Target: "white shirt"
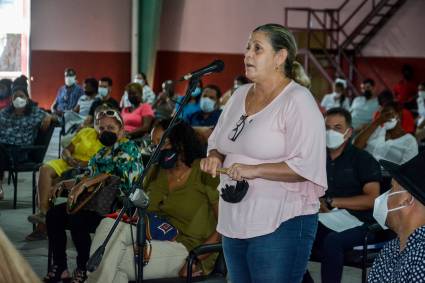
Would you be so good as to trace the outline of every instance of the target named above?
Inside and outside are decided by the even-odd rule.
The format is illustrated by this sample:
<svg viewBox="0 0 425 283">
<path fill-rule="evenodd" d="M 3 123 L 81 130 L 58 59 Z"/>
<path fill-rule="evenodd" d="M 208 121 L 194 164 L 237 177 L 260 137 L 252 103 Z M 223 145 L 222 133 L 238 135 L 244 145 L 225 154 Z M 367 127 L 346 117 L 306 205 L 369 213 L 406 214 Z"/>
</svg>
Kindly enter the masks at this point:
<svg viewBox="0 0 425 283">
<path fill-rule="evenodd" d="M 379 108 L 379 104 L 377 98 L 372 98 L 368 100 L 363 96 L 359 96 L 354 99 L 352 103 L 350 111 L 352 116 L 352 125 L 355 130 L 366 124 L 368 124 L 372 121 L 373 115 Z"/>
<path fill-rule="evenodd" d="M 78 114 L 83 117 L 86 117 L 89 113 L 91 106 L 97 96 L 95 97 L 90 97 L 86 95 L 82 95 L 79 99 L 77 103 L 80 107 L 79 112 Z"/>
<path fill-rule="evenodd" d="M 418 145 L 416 139 L 410 134 L 406 134 L 396 139 L 391 139 L 385 140 L 386 132 L 385 128 L 379 126 L 375 131 L 370 137 L 365 150 L 372 154 L 375 159 L 379 161 L 379 160 L 383 159 L 400 165 L 408 161 L 412 158 L 418 154 Z"/>
<path fill-rule="evenodd" d="M 348 98 L 345 98 L 343 103 L 341 106 L 340 99 L 337 93 L 333 92 L 334 93 L 327 94 L 324 96 L 321 102 L 321 106 L 326 110 L 337 107 L 342 107 L 348 110 L 350 109 L 350 105 L 349 100 Z"/>
</svg>

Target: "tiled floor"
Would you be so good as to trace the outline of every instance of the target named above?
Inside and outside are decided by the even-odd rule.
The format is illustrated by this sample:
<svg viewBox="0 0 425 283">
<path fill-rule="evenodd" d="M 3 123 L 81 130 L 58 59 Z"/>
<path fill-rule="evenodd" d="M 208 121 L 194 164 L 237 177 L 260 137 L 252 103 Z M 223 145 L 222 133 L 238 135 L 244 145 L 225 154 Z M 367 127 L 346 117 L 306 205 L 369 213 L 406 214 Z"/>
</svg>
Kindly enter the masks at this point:
<svg viewBox="0 0 425 283">
<path fill-rule="evenodd" d="M 24 237 L 32 231 L 32 225 L 27 221 L 27 217 L 31 212 L 31 174 L 25 173 L 19 174 L 18 187 L 18 208 L 14 211 L 12 207 L 13 187 L 3 183 L 5 194 L 5 200 L 0 201 L 0 226 L 5 232 L 18 250 L 23 254 L 38 275 L 41 277 L 45 275 L 47 268 L 47 241 L 26 242 Z M 354 283 L 361 282 L 360 276 L 361 274 L 360 270 L 353 268 L 345 268 L 342 283 Z M 55 132 L 45 160 L 57 158 L 58 154 L 58 132 Z M 309 263 L 309 269 L 316 282 L 320 282 L 320 265 L 316 263 Z M 71 244 L 69 244 L 68 258 L 69 266 L 71 270 L 75 267 L 75 258 L 76 254 Z"/>
</svg>

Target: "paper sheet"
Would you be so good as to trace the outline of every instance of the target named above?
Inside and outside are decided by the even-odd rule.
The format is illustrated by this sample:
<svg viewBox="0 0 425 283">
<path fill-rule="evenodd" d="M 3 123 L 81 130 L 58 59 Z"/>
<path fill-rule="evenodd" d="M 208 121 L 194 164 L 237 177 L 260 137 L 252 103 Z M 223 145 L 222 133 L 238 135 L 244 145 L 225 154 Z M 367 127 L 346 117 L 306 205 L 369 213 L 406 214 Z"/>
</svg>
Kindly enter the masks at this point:
<svg viewBox="0 0 425 283">
<path fill-rule="evenodd" d="M 337 232 L 341 232 L 355 227 L 363 225 L 363 223 L 354 216 L 350 214 L 347 210 L 343 209 L 335 209 L 327 213 L 319 213 L 319 221 L 328 228 L 332 230 Z"/>
</svg>

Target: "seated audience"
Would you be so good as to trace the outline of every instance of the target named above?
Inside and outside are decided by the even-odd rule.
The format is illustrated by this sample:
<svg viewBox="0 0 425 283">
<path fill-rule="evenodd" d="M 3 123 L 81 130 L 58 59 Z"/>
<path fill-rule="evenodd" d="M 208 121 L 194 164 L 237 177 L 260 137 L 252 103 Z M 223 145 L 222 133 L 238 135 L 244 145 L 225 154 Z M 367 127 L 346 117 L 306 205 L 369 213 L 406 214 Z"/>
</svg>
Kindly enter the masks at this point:
<svg viewBox="0 0 425 283">
<path fill-rule="evenodd" d="M 401 125 L 403 129 L 406 133 L 412 133 L 412 135 L 415 131 L 415 122 L 412 112 L 404 108 L 402 108 L 401 111 Z M 374 120 L 378 118 L 380 114 L 383 107 L 389 103 L 393 103 L 394 101 L 394 97 L 390 90 L 383 90 L 378 96 L 378 102 L 380 106 L 380 109 L 374 113 Z"/>
<path fill-rule="evenodd" d="M 5 283 L 37 283 L 41 282 L 38 277 L 24 258 L 16 249 L 4 233 L 0 227 L 0 262 L 2 263 L 0 266 L 0 282 Z"/>
<path fill-rule="evenodd" d="M 143 89 L 142 102 L 150 104 L 151 106 L 155 103 L 156 99 L 155 93 L 153 91 L 148 84 L 146 76 L 144 73 L 138 73 L 140 74 L 136 74 L 136 75 L 133 82 L 139 84 L 142 88 Z M 130 103 L 127 91 L 125 91 L 121 99 L 120 103 L 120 107 L 123 109 L 131 106 L 131 101 Z"/>
<path fill-rule="evenodd" d="M 66 208 L 66 202 L 47 211 L 46 220 L 49 244 L 53 257 L 53 265 L 49 268 L 49 272 L 44 279 L 45 282 L 58 282 L 62 280 L 69 280 L 70 275 L 67 269 L 66 244 L 66 236 L 65 229 L 69 228 L 71 232 L 71 236 L 77 251 L 77 268 L 73 274 L 73 283 L 81 282 L 85 282 L 86 278 L 86 264 L 89 258 L 89 253 L 91 242 L 90 233 L 93 233 L 103 217 L 96 212 L 83 209 L 74 214 L 68 214 Z M 104 146 L 90 160 L 88 165 L 90 170 L 89 180 L 94 182 L 106 175 L 114 175 L 120 178 L 121 182 L 120 186 L 123 193 L 128 193 L 137 177 L 142 173 L 143 167 L 140 154 L 135 143 L 126 139 L 123 127 L 123 121 L 118 111 L 113 109 L 107 109 L 97 113 L 95 127 L 98 132 L 100 141 Z M 57 192 L 54 190 L 60 187 L 60 182 L 51 193 L 53 196 Z"/>
<path fill-rule="evenodd" d="M 384 106 L 378 119 L 377 119 L 361 131 L 354 141 L 354 145 L 360 149 L 364 149 L 374 156 L 375 160 L 381 160 L 381 159 L 393 162 L 397 164 L 402 164 L 409 160 L 418 154 L 418 145 L 415 138 L 410 134 L 406 133 L 401 126 L 400 120 L 401 114 L 401 107 L 395 101 Z"/>
<path fill-rule="evenodd" d="M 3 191 L 2 184 L 4 171 L 9 167 L 9 158 L 6 149 L 13 146 L 25 146 L 34 144 L 39 131 L 40 130 L 45 130 L 49 127 L 52 120 L 51 116 L 39 108 L 37 106 L 30 98 L 26 88 L 18 85 L 12 89 L 12 101 L 9 106 L 4 109 L 0 110 L 0 199 L 3 199 Z M 29 157 L 26 151 L 19 155 L 17 162 L 21 162 L 26 161 Z"/>
<path fill-rule="evenodd" d="M 45 220 L 46 214 L 49 208 L 49 201 L 50 191 L 64 172 L 73 168 L 82 168 L 87 167 L 89 159 L 95 155 L 102 146 L 101 142 L 99 141 L 98 132 L 93 128 L 88 127 L 80 130 L 72 139 L 68 147 L 63 149 L 61 158 L 46 162 L 40 169 L 37 190 L 39 212 L 28 217 L 28 221 L 34 224 L 39 224 L 36 230 L 26 237 L 27 240 L 40 240 L 46 238 Z"/>
<path fill-rule="evenodd" d="M 151 242 L 152 246 L 152 254 L 149 262 L 144 268 L 144 279 L 184 276 L 186 271 L 185 260 L 190 250 L 201 244 L 214 243 L 219 242 L 219 236 L 215 229 L 217 224 L 218 202 L 219 195 L 217 190 L 218 180 L 200 170 L 199 160 L 204 156 L 202 147 L 196 138 L 193 129 L 184 122 L 180 122 L 172 129 L 169 137 L 161 150 L 158 165 L 153 166 L 145 179 L 144 188 L 149 193 L 150 201 L 147 213 L 159 215 L 179 231 L 174 241 L 166 241 L 154 238 Z M 108 244 L 101 264 L 95 272 L 89 275 L 88 282 L 117 283 L 122 283 L 135 279 L 134 260 L 133 248 L 129 224 L 120 223 L 111 240 Z M 96 231 L 91 250 L 91 254 L 100 246 L 113 223 L 113 219 L 104 219 Z M 203 255 L 198 257 L 198 262 L 194 270 L 194 274 L 207 274 L 213 268 L 216 255 Z M 158 144 L 165 130 L 169 124 L 169 120 L 165 120 L 156 125 L 152 131 L 152 139 L 154 144 Z"/>
<path fill-rule="evenodd" d="M 93 102 L 89 110 L 88 116 L 87 117 L 84 123 L 84 126 L 88 127 L 92 127 L 93 126 L 94 116 L 95 111 L 100 105 L 111 107 L 109 108 L 119 109 L 119 105 L 117 101 L 111 96 L 112 86 L 112 79 L 108 77 L 102 77 L 99 81 L 99 88 L 107 88 L 108 90 L 106 93 L 103 89 L 102 91 L 102 95 L 99 94 L 99 98 L 98 96 Z"/>
<path fill-rule="evenodd" d="M 122 109 L 121 114 L 123 118 L 124 124 L 124 129 L 128 137 L 133 139 L 142 137 L 142 136 L 150 131 L 152 123 L 154 117 L 154 113 L 152 108 L 150 104 L 142 102 L 143 89 L 140 84 L 136 83 L 131 83 L 125 87 L 128 94 L 128 98 L 132 106 Z"/>
<path fill-rule="evenodd" d="M 395 95 L 396 101 L 400 103 L 404 107 L 410 110 L 417 109 L 416 101 L 417 83 L 414 79 L 414 73 L 412 65 L 405 64 L 402 68 L 402 74 L 403 78 L 394 86 L 393 90 Z"/>
<path fill-rule="evenodd" d="M 174 83 L 172 80 L 168 80 L 162 83 L 162 92 L 158 96 L 153 106 L 155 114 L 155 118 L 158 120 L 162 120 L 167 119 L 171 117 L 175 108 L 176 102 L 178 95 L 174 90 Z"/>
<path fill-rule="evenodd" d="M 83 89 L 84 87 L 84 92 L 85 94 L 80 97 L 77 103 L 76 107 L 74 107 L 74 112 L 79 113 L 80 116 L 85 117 L 89 114 L 90 109 L 97 96 L 98 92 L 99 92 L 99 96 L 102 97 L 100 93 L 101 91 L 104 97 L 107 93 L 109 89 L 104 87 L 100 88 L 99 89 L 99 84 L 97 80 L 94 78 L 87 78 L 84 82 Z"/>
<path fill-rule="evenodd" d="M 183 119 L 186 123 L 187 122 L 189 121 L 189 117 L 194 113 L 200 111 L 200 105 L 199 103 L 202 91 L 203 85 L 202 80 L 201 82 L 200 80 L 198 85 L 192 93 L 190 99 L 183 109 L 179 118 Z M 184 96 L 179 96 L 176 102 L 176 105 L 175 112 L 177 112 L 183 100 Z"/>
<path fill-rule="evenodd" d="M 370 79 L 365 79 L 361 85 L 362 95 L 357 97 L 353 99 L 352 104 L 350 110 L 352 117 L 352 125 L 355 132 L 360 130 L 372 121 L 373 115 L 378 109 L 379 107 L 378 101 L 375 95 L 374 88 L 375 84 L 374 80 Z"/>
<path fill-rule="evenodd" d="M 418 85 L 418 96 L 417 100 L 418 112 L 417 124 L 416 137 L 418 142 L 419 142 L 425 139 L 425 82 L 423 82 Z"/>
<path fill-rule="evenodd" d="M 400 166 L 391 162 L 381 161 L 381 165 L 392 175 L 392 189 L 378 197 L 375 201 L 374 210 L 373 214 L 378 223 L 385 229 L 388 227 L 396 233 L 398 237 L 386 243 L 375 260 L 368 276 L 368 282 L 372 283 L 393 282 L 425 282 L 425 183 L 423 177 L 423 170 L 425 167 L 425 153 L 421 153 L 410 161 Z"/>
<path fill-rule="evenodd" d="M 215 85 L 208 85 L 203 89 L 200 101 L 200 106 L 201 110 L 192 114 L 192 115 L 188 117 L 189 123 L 192 127 L 208 127 L 212 128 L 216 125 L 220 115 L 222 111 L 219 107 L 219 100 L 221 96 L 221 91 L 219 87 Z"/>
<path fill-rule="evenodd" d="M 373 223 L 372 211 L 375 198 L 379 195 L 380 188 L 381 172 L 379 163 L 368 153 L 351 145 L 352 130 L 350 113 L 345 108 L 332 108 L 325 114 L 327 151 L 327 172 L 328 188 L 325 196 L 321 200 L 320 213 L 327 213 L 336 208 L 346 210 L 354 217 L 366 224 Z M 319 223 L 315 241 L 313 245 L 312 256 L 321 261 L 321 282 L 341 282 L 344 263 L 344 253 L 363 243 L 364 237 L 368 230 L 367 224 L 339 232 L 335 231 L 321 223 L 319 217 Z M 307 270 L 303 282 L 314 282 Z"/>
<path fill-rule="evenodd" d="M 64 111 L 69 110 L 73 110 L 77 103 L 79 99 L 84 93 L 83 89 L 77 84 L 76 73 L 74 69 L 68 68 L 65 71 L 65 85 L 61 87 L 58 91 L 56 98 L 51 107 L 51 111 L 59 116 L 63 115 Z"/>
<path fill-rule="evenodd" d="M 153 105 L 156 99 L 156 95 L 155 94 L 149 85 L 145 74 L 143 73 L 144 72 L 140 73 L 135 76 L 134 83 L 137 83 L 141 85 L 143 89 L 143 95 L 142 99 L 143 103 L 147 103 L 151 105 Z"/>
<path fill-rule="evenodd" d="M 11 89 L 12 81 L 9 79 L 3 79 L 1 80 L 0 81 L 0 110 L 6 107 L 10 104 L 11 98 Z"/>
<path fill-rule="evenodd" d="M 247 84 L 251 82 L 245 75 L 238 75 L 234 80 L 232 88 L 225 92 L 220 98 L 220 108 L 223 108 L 231 96 L 238 87 L 242 85 Z"/>
<path fill-rule="evenodd" d="M 327 94 L 324 96 L 321 102 L 321 107 L 323 107 L 326 111 L 332 108 L 338 107 L 342 107 L 348 110 L 350 109 L 350 101 L 345 95 L 347 84 L 346 80 L 345 80 L 338 78 L 335 81 L 333 88 L 333 93 Z"/>
</svg>

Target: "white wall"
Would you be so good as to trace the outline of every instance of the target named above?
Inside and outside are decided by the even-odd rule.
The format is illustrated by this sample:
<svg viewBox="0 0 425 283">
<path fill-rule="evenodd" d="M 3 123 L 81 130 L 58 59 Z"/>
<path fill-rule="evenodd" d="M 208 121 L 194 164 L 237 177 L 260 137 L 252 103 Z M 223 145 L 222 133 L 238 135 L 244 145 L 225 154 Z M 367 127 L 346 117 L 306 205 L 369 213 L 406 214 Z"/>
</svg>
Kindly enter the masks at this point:
<svg viewBox="0 0 425 283">
<path fill-rule="evenodd" d="M 129 52 L 131 49 L 131 0 L 36 0 L 32 1 L 31 28 L 31 49 L 36 50 L 84 51 L 118 51 Z"/>
<path fill-rule="evenodd" d="M 160 50 L 217 53 L 242 53 L 250 31 L 258 25 L 270 22 L 284 23 L 284 7 L 337 8 L 344 0 L 213 0 L 164 0 L 163 11 L 161 22 Z M 404 5 L 370 43 L 364 51 L 365 56 L 421 57 L 425 57 L 425 38 L 422 30 L 425 25 L 425 18 L 422 14 L 425 9 L 425 0 L 409 0 Z M 341 18 L 346 18 L 358 4 L 361 0 L 351 1 L 342 12 Z M 351 31 L 370 6 L 365 6 L 360 13 L 347 28 L 347 32 Z M 300 16 L 290 17 L 290 25 L 295 26 L 302 26 L 307 20 Z M 311 21 L 313 27 L 318 25 Z M 372 1 L 368 1 L 367 5 L 371 5 Z"/>
</svg>

